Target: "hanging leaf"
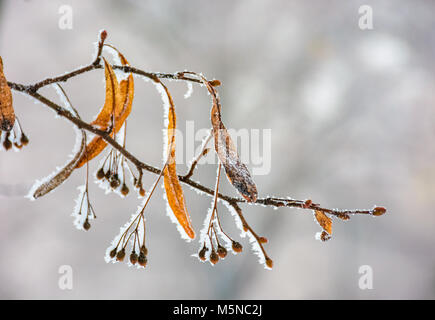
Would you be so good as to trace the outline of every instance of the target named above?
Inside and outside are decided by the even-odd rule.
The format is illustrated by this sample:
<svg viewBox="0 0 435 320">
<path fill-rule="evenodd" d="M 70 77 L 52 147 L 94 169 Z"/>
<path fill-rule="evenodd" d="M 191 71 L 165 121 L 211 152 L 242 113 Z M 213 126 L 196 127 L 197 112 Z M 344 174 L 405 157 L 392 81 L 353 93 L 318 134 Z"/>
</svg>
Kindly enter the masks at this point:
<svg viewBox="0 0 435 320">
<path fill-rule="evenodd" d="M 12 97 L 11 90 L 7 83 L 6 79 L 3 72 L 3 62 L 0 56 L 0 131 L 2 130 L 8 132 L 13 128 L 15 121 L 15 115 L 12 103 Z"/>
<path fill-rule="evenodd" d="M 167 95 L 169 103 L 168 122 L 168 127 L 167 131 L 168 139 L 168 157 L 166 166 L 164 168 L 164 185 L 168 202 L 169 205 L 178 222 L 186 233 L 189 238 L 194 239 L 195 235 L 185 203 L 183 191 L 179 181 L 176 169 L 175 153 L 176 149 L 175 138 L 176 120 L 175 107 L 171 96 L 167 88 L 161 83 Z"/>
<path fill-rule="evenodd" d="M 102 130 L 107 130 L 111 122 L 112 114 L 114 117 L 114 127 L 111 134 L 112 137 L 121 129 L 125 121 L 131 112 L 134 95 L 134 81 L 131 73 L 126 80 L 122 80 L 121 83 L 118 83 L 116 76 L 111 66 L 104 59 L 105 65 L 106 87 L 106 98 L 105 103 L 96 120 L 94 120 L 91 124 L 100 126 Z M 108 143 L 101 137 L 97 136 L 87 145 L 87 157 L 82 156 L 76 167 L 79 168 L 92 159 L 100 154 L 104 150 Z M 122 55 L 121 61 L 126 64 L 129 64 Z"/>
<path fill-rule="evenodd" d="M 320 226 L 323 228 L 324 232 L 329 233 L 327 234 L 332 235 L 332 219 L 325 214 L 324 212 L 317 210 L 315 210 L 314 213 L 316 219 Z"/>
<path fill-rule="evenodd" d="M 202 79 L 208 90 L 212 96 L 213 104 L 211 111 L 211 119 L 213 130 L 215 145 L 215 150 L 219 158 L 225 169 L 228 180 L 248 202 L 255 202 L 258 194 L 256 186 L 247 167 L 240 159 L 234 144 L 230 136 L 221 119 L 221 107 L 217 93 L 211 84 L 201 76 Z"/>
</svg>

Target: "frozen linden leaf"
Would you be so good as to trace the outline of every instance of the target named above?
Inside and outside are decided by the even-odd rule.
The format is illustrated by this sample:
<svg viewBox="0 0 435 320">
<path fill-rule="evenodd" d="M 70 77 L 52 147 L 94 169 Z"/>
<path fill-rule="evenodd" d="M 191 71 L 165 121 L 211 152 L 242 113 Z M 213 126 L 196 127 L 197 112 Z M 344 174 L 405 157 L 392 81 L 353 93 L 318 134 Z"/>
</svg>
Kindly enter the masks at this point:
<svg viewBox="0 0 435 320">
<path fill-rule="evenodd" d="M 315 217 L 319 224 L 324 230 L 326 232 L 330 235 L 332 234 L 332 219 L 327 216 L 326 215 L 324 212 L 317 210 L 315 210 L 314 213 Z"/>
<path fill-rule="evenodd" d="M 221 119 L 221 108 L 218 96 L 214 88 L 203 78 L 203 81 L 212 96 L 213 104 L 211 111 L 211 119 L 213 130 L 215 145 L 215 150 L 219 158 L 225 169 L 227 177 L 231 183 L 248 202 L 255 202 L 258 194 L 256 186 L 246 165 L 242 163 L 237 153 L 237 151 L 231 138 Z"/>
<path fill-rule="evenodd" d="M 110 64 L 103 58 L 105 63 L 106 93 L 106 98 L 105 103 L 96 120 L 91 123 L 94 125 L 99 125 L 103 130 L 107 130 L 110 124 L 112 115 L 114 115 L 115 124 L 111 135 L 115 133 L 119 132 L 131 111 L 134 95 L 134 81 L 131 73 L 128 78 L 118 83 L 116 76 Z M 77 168 L 81 167 L 88 161 L 99 155 L 105 148 L 107 144 L 102 137 L 97 136 L 87 145 L 87 156 L 83 156 L 77 164 Z M 126 63 L 128 63 L 123 56 L 121 61 Z"/>
<path fill-rule="evenodd" d="M 33 194 L 33 198 L 36 199 L 45 195 L 56 188 L 64 182 L 71 174 L 76 167 L 78 161 L 84 154 L 86 147 L 86 136 L 83 130 L 80 130 L 81 134 L 82 134 L 80 147 L 75 155 L 60 171 L 47 181 L 43 183 L 38 187 L 36 189 Z"/>
<path fill-rule="evenodd" d="M 161 83 L 167 95 L 169 103 L 168 120 L 168 127 L 167 131 L 168 139 L 168 157 L 167 164 L 164 168 L 164 185 L 168 202 L 168 203 L 178 222 L 187 234 L 189 238 L 194 239 L 195 237 L 195 233 L 192 226 L 190 217 L 187 210 L 185 202 L 182 188 L 180 184 L 176 170 L 175 152 L 176 150 L 175 138 L 176 120 L 175 107 L 171 96 L 167 88 Z"/>
<path fill-rule="evenodd" d="M 7 83 L 6 79 L 3 72 L 3 64 L 1 56 L 0 59 L 0 131 L 2 130 L 8 132 L 13 128 L 15 121 L 15 115 L 12 103 L 12 97 L 11 90 Z"/>
</svg>

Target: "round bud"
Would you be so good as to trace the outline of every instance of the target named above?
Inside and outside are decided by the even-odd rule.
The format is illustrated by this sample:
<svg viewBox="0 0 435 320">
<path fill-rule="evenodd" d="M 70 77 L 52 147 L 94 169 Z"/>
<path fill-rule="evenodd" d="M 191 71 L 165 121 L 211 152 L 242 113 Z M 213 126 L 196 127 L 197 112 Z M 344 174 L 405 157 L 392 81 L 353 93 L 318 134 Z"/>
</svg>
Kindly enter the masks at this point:
<svg viewBox="0 0 435 320">
<path fill-rule="evenodd" d="M 6 151 L 7 150 L 8 150 L 12 148 L 12 144 L 10 140 L 9 141 L 9 137 L 10 133 L 8 132 L 6 135 L 6 139 L 4 140 L 3 145 Z"/>
<path fill-rule="evenodd" d="M 227 252 L 226 248 L 222 247 L 224 246 L 219 245 L 217 249 L 217 254 L 218 254 L 220 258 L 225 258 L 227 256 Z"/>
<path fill-rule="evenodd" d="M 107 36 L 107 32 L 106 30 L 102 30 L 100 34 L 100 38 L 103 42 L 105 40 Z"/>
<path fill-rule="evenodd" d="M 20 140 L 21 144 L 25 146 L 26 145 L 29 143 L 29 140 L 27 136 L 26 136 L 23 132 Z"/>
<path fill-rule="evenodd" d="M 144 254 L 146 256 L 148 254 L 148 250 L 145 245 L 142 245 L 140 249 L 140 252 Z"/>
<path fill-rule="evenodd" d="M 123 183 L 121 190 L 122 195 L 126 196 L 129 192 L 129 189 L 125 183 Z"/>
<path fill-rule="evenodd" d="M 260 243 L 264 244 L 268 242 L 268 239 L 265 237 L 259 237 L 259 239 L 258 239 Z"/>
<path fill-rule="evenodd" d="M 380 216 L 386 213 L 386 208 L 382 207 L 375 207 L 372 211 L 372 215 L 375 216 Z"/>
<path fill-rule="evenodd" d="M 273 260 L 272 260 L 268 257 L 266 257 L 266 265 L 267 267 L 272 269 L 273 267 Z"/>
<path fill-rule="evenodd" d="M 138 261 L 138 256 L 135 252 L 134 249 L 130 255 L 130 261 L 133 265 L 137 263 L 136 262 Z"/>
<path fill-rule="evenodd" d="M 116 255 L 116 260 L 119 261 L 123 261 L 123 260 L 125 256 L 125 248 L 122 248 Z"/>
<path fill-rule="evenodd" d="M 209 84 L 214 87 L 220 86 L 221 84 L 221 82 L 219 80 L 215 79 L 210 81 L 209 80 Z"/>
<path fill-rule="evenodd" d="M 205 255 L 207 250 L 207 249 L 205 246 L 199 251 L 198 256 L 200 260 L 205 261 L 206 259 Z"/>
<path fill-rule="evenodd" d="M 85 229 L 86 231 L 90 229 L 91 226 L 88 220 L 89 219 L 86 219 L 83 224 L 84 231 Z"/>
<path fill-rule="evenodd" d="M 145 195 L 145 190 L 141 187 L 139 191 L 140 196 L 144 197 Z"/>
<path fill-rule="evenodd" d="M 97 173 L 96 175 L 97 179 L 101 180 L 102 179 L 105 177 L 105 173 L 103 168 L 100 168 Z"/>
<path fill-rule="evenodd" d="M 215 264 L 219 261 L 219 257 L 215 250 L 212 250 L 212 251 L 209 258 L 210 262 L 214 265 Z"/>
<path fill-rule="evenodd" d="M 242 252 L 243 248 L 243 247 L 239 242 L 233 241 L 232 244 L 232 250 L 237 253 L 238 253 Z"/>
<path fill-rule="evenodd" d="M 117 256 L 117 248 L 115 248 L 111 250 L 109 254 L 112 259 L 115 258 L 116 254 Z"/>
<path fill-rule="evenodd" d="M 139 265 L 142 265 L 140 266 L 145 267 L 147 263 L 147 259 L 144 253 L 143 255 L 143 252 L 140 252 L 138 260 Z"/>
</svg>

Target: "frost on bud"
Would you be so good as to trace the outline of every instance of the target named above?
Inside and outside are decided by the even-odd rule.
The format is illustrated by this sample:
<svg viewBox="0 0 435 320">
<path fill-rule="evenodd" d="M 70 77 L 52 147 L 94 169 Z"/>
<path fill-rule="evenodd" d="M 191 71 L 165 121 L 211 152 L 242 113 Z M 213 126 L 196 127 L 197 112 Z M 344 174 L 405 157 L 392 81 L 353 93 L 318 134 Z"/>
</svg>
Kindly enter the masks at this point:
<svg viewBox="0 0 435 320">
<path fill-rule="evenodd" d="M 232 244 L 232 250 L 237 253 L 238 253 L 242 252 L 243 248 L 243 247 L 239 242 L 233 241 Z"/>
<path fill-rule="evenodd" d="M 372 214 L 374 216 L 380 216 L 386 213 L 386 208 L 382 207 L 375 207 L 374 209 L 373 207 Z"/>
<path fill-rule="evenodd" d="M 138 262 L 138 256 L 134 250 L 133 250 L 131 254 L 130 255 L 130 261 L 133 265 L 137 264 L 135 263 Z"/>
<path fill-rule="evenodd" d="M 97 179 L 101 180 L 105 177 L 105 173 L 103 168 L 100 168 L 97 173 L 96 175 Z"/>
<path fill-rule="evenodd" d="M 271 269 L 273 268 L 273 260 L 272 260 L 268 257 L 267 256 L 265 262 L 267 267 Z"/>
<path fill-rule="evenodd" d="M 219 257 L 215 250 L 213 249 L 211 253 L 210 252 L 210 256 L 209 258 L 210 262 L 214 265 L 215 264 L 219 261 Z"/>
<path fill-rule="evenodd" d="M 113 175 L 111 180 L 110 183 L 111 188 L 114 189 L 118 188 L 120 184 L 120 182 L 119 178 L 117 174 L 116 174 L 114 175 Z"/>
<path fill-rule="evenodd" d="M 116 255 L 116 260 L 119 261 L 123 261 L 123 260 L 125 256 L 125 248 L 122 248 Z"/>
<path fill-rule="evenodd" d="M 217 253 L 219 257 L 223 259 L 224 258 L 226 257 L 227 253 L 227 252 L 226 248 L 225 248 L 220 245 L 219 245 L 217 249 Z"/>
<path fill-rule="evenodd" d="M 117 256 L 117 248 L 115 248 L 111 250 L 109 254 L 112 259 L 115 258 L 116 254 Z"/>
</svg>

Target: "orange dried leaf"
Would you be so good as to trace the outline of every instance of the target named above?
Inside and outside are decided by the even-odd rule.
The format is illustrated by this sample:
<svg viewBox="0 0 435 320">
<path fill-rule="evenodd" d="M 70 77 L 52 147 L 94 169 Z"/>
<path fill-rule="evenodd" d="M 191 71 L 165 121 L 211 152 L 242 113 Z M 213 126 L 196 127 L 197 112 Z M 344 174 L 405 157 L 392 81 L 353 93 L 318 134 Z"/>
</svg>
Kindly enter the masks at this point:
<svg viewBox="0 0 435 320">
<path fill-rule="evenodd" d="M 190 217 L 187 210 L 184 198 L 184 194 L 177 175 L 176 169 L 175 152 L 176 148 L 175 141 L 176 117 L 174 104 L 171 96 L 167 88 L 161 83 L 166 93 L 169 101 L 168 124 L 168 157 L 167 164 L 164 169 L 164 185 L 168 202 L 169 205 L 175 217 L 189 238 L 194 239 L 195 237 L 195 233 L 192 226 Z"/>
<path fill-rule="evenodd" d="M 132 104 L 134 96 L 134 81 L 131 73 L 126 80 L 122 80 L 120 84 L 118 82 L 111 66 L 105 60 L 106 78 L 106 100 L 103 108 L 97 118 L 92 124 L 101 126 L 103 130 L 108 128 L 111 120 L 112 114 L 113 112 L 115 119 L 115 123 L 112 134 L 119 132 L 130 113 L 132 108 Z M 83 155 L 77 165 L 77 168 L 81 167 L 88 161 L 99 155 L 103 151 L 107 145 L 103 138 L 97 136 L 87 145 L 87 154 Z M 126 61 L 124 57 L 122 61 Z"/>
<path fill-rule="evenodd" d="M 317 210 L 315 210 L 314 213 L 315 217 L 319 224 L 323 229 L 326 232 L 330 235 L 332 234 L 332 219 L 325 214 L 324 212 Z"/>
<path fill-rule="evenodd" d="M 15 121 L 15 115 L 12 103 L 12 97 L 11 90 L 7 83 L 6 79 L 3 72 L 3 62 L 0 56 L 0 130 L 9 132 L 13 128 Z"/>
</svg>

